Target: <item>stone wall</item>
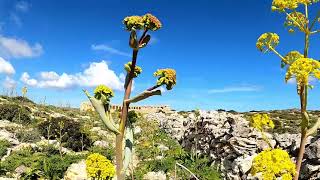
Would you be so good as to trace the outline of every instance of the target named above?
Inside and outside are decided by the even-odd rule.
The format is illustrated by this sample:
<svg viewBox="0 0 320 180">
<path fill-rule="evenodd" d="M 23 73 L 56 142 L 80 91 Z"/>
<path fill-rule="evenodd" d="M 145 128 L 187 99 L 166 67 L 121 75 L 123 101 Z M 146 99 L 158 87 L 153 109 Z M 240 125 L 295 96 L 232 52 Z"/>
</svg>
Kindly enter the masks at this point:
<svg viewBox="0 0 320 180">
<path fill-rule="evenodd" d="M 172 111 L 170 107 L 171 106 L 165 105 L 152 105 L 148 106 L 146 105 L 144 106 L 131 106 L 130 105 L 129 110 L 134 110 L 141 113 L 155 113 L 161 111 L 167 113 Z M 85 101 L 87 102 L 82 102 L 80 107 L 80 111 L 84 112 L 89 111 L 94 111 L 94 109 L 92 105 L 89 101 Z M 121 111 L 122 106 L 120 105 L 111 105 L 111 111 Z"/>
</svg>

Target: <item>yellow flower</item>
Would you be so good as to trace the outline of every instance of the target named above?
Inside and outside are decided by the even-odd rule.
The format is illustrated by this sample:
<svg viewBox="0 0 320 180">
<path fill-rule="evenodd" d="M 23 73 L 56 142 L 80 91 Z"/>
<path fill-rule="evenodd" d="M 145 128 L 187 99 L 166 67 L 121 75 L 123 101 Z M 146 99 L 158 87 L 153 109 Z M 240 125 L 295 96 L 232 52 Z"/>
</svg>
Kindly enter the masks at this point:
<svg viewBox="0 0 320 180">
<path fill-rule="evenodd" d="M 258 173 L 262 173 L 263 179 L 266 180 L 273 180 L 281 176 L 283 180 L 291 180 L 296 171 L 295 170 L 295 165 L 291 160 L 289 154 L 285 151 L 281 149 L 266 149 L 257 155 L 253 160 L 252 168 L 251 169 L 251 173 L 254 175 Z"/>
<path fill-rule="evenodd" d="M 274 124 L 272 120 L 271 120 L 267 114 L 255 114 L 251 116 L 250 121 L 250 126 L 251 126 L 259 130 L 259 131 L 263 131 L 268 128 L 269 128 L 273 129 L 275 125 Z"/>
<path fill-rule="evenodd" d="M 146 29 L 151 29 L 149 30 L 155 31 L 161 28 L 162 26 L 162 25 L 158 18 L 154 16 L 153 15 L 148 13 L 149 14 L 145 14 L 142 18 L 143 18 L 144 25 Z"/>
<path fill-rule="evenodd" d="M 161 69 L 157 70 L 154 74 L 154 76 L 159 76 L 157 83 L 157 85 L 159 85 L 160 86 L 165 84 L 167 90 L 171 90 L 172 89 L 175 84 L 176 86 L 176 71 L 172 69 Z"/>
<path fill-rule="evenodd" d="M 135 67 L 134 76 L 135 77 L 137 77 L 140 73 L 141 75 L 142 69 L 142 68 L 136 65 Z M 128 62 L 128 63 L 124 65 L 125 67 L 125 71 L 126 69 L 127 73 L 130 73 L 132 64 L 132 62 Z"/>
<path fill-rule="evenodd" d="M 114 177 L 115 173 L 115 169 L 113 164 L 112 164 L 110 160 L 109 160 L 104 156 L 98 153 L 94 153 L 94 154 L 89 155 L 86 160 L 86 170 L 89 177 L 96 179 L 104 179 L 102 180 L 109 178 L 107 179 Z"/>
<path fill-rule="evenodd" d="M 310 4 L 318 2 L 320 0 L 273 0 L 272 5 L 272 9 L 273 11 L 278 10 L 276 11 L 281 11 L 281 12 L 287 9 L 296 9 L 299 5 L 300 4 Z"/>
<path fill-rule="evenodd" d="M 105 100 L 108 100 L 114 96 L 114 94 L 112 90 L 113 89 L 111 89 L 108 87 L 104 85 L 98 85 L 94 91 L 94 97 L 99 100 L 101 99 L 104 100 L 103 98 L 105 98 Z"/>
<path fill-rule="evenodd" d="M 127 27 L 125 28 L 129 31 L 134 30 L 139 30 L 144 28 L 144 24 L 143 19 L 141 16 L 129 16 L 125 18 L 124 17 L 123 24 Z"/>
<path fill-rule="evenodd" d="M 305 16 L 305 15 L 299 12 L 292 12 L 288 14 L 286 18 L 285 25 L 285 26 L 298 28 L 300 31 L 304 32 L 304 29 L 303 29 L 306 25 L 308 21 L 308 20 Z"/>
<path fill-rule="evenodd" d="M 310 58 L 299 58 L 290 65 L 287 71 L 285 79 L 287 83 L 287 81 L 292 78 L 296 78 L 297 84 L 302 86 L 303 85 L 308 85 L 309 83 L 309 77 L 312 76 L 318 79 L 320 79 L 319 73 L 320 67 L 320 62 Z"/>
<path fill-rule="evenodd" d="M 272 48 L 275 48 L 279 43 L 279 37 L 276 33 L 272 33 L 268 32 L 270 33 L 265 33 L 260 36 L 257 41 L 256 46 L 261 52 L 266 52 Z"/>
</svg>

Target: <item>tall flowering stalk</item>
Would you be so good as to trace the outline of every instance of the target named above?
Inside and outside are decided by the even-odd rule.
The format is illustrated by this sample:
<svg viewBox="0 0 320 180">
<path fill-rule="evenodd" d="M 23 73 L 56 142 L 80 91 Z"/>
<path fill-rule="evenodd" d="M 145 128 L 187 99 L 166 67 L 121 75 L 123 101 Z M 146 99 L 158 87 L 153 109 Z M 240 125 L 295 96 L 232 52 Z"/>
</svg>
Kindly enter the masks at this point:
<svg viewBox="0 0 320 180">
<path fill-rule="evenodd" d="M 161 95 L 161 91 L 157 88 L 165 84 L 167 90 L 171 90 L 176 83 L 176 72 L 172 69 L 159 69 L 154 74 L 158 79 L 155 85 L 145 90 L 145 91 L 134 97 L 130 98 L 132 87 L 133 79 L 138 77 L 142 73 L 142 68 L 137 65 L 137 60 L 138 52 L 143 48 L 147 46 L 151 38 L 151 37 L 148 33 L 149 30 L 156 31 L 162 27 L 161 22 L 156 17 L 151 14 L 147 14 L 142 16 L 131 16 L 127 17 L 123 20 L 126 30 L 130 32 L 129 45 L 133 49 L 132 60 L 125 65 L 124 68 L 127 73 L 124 86 L 124 96 L 122 106 L 121 116 L 119 124 L 116 124 L 112 119 L 110 108 L 110 100 L 114 95 L 113 91 L 109 88 L 103 85 L 97 87 L 94 92 L 94 98 L 86 91 L 85 92 L 107 129 L 116 134 L 116 175 L 118 180 L 122 180 L 125 179 L 125 172 L 132 158 L 133 134 L 133 124 L 128 117 L 129 104 L 138 102 L 155 95 Z M 136 32 L 142 30 L 142 34 L 139 39 Z"/>
<path fill-rule="evenodd" d="M 308 7 L 316 3 L 320 0 L 273 0 L 272 5 L 272 11 L 277 11 L 286 15 L 285 27 L 288 27 L 290 33 L 297 31 L 299 31 L 304 34 L 304 50 L 303 54 L 297 51 L 292 51 L 283 57 L 276 49 L 276 47 L 279 43 L 279 36 L 275 33 L 264 33 L 259 38 L 256 45 L 259 50 L 264 53 L 270 51 L 276 54 L 281 60 L 281 67 L 287 69 L 285 80 L 286 82 L 292 78 L 296 78 L 297 88 L 297 92 L 300 98 L 301 114 L 302 119 L 301 124 L 301 142 L 298 156 L 296 162 L 296 171 L 294 179 L 298 180 L 304 153 L 305 151 L 305 146 L 307 137 L 316 132 L 316 131 L 320 125 L 320 119 L 309 129 L 309 116 L 307 110 L 307 106 L 308 90 L 313 87 L 309 84 L 310 78 L 320 79 L 320 65 L 319 61 L 313 59 L 308 56 L 310 40 L 310 37 L 319 33 L 320 33 L 320 30 L 316 29 L 315 30 L 316 24 L 320 22 L 320 9 L 315 18 L 310 22 L 309 17 Z M 303 12 L 297 11 L 300 6 L 303 10 Z"/>
</svg>

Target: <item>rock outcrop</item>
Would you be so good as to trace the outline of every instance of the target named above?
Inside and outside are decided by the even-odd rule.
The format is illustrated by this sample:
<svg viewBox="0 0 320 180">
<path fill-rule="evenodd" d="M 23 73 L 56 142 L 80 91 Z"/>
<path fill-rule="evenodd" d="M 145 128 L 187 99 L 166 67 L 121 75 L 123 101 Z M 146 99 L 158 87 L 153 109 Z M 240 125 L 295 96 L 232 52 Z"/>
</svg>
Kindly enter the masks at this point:
<svg viewBox="0 0 320 180">
<path fill-rule="evenodd" d="M 198 117 L 193 113 L 181 115 L 175 112 L 169 115 L 162 113 L 154 113 L 146 116 L 147 119 L 153 119 L 158 121 L 161 128 L 173 137 L 177 139 L 184 148 L 190 151 L 210 157 L 213 163 L 217 165 L 221 171 L 224 179 L 254 179 L 250 172 L 252 161 L 257 154 L 270 146 L 263 140 L 261 133 L 252 128 L 242 114 L 234 114 L 226 112 L 210 111 L 200 111 L 200 116 Z M 304 164 L 304 169 L 302 170 L 301 179 L 320 179 L 320 137 L 309 137 L 307 143 Z M 265 133 L 270 140 L 271 146 L 281 148 L 290 153 L 294 160 L 300 144 L 300 134 L 291 134 L 287 133 L 281 134 L 271 134 Z"/>
</svg>

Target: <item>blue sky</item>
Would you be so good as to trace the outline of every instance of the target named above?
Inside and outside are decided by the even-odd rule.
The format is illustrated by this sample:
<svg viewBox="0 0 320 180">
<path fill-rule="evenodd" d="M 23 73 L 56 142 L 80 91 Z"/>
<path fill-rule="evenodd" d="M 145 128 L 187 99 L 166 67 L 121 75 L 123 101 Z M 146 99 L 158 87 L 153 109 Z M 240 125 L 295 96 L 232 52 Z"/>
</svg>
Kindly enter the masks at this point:
<svg viewBox="0 0 320 180">
<path fill-rule="evenodd" d="M 139 52 L 138 63 L 143 69 L 143 74 L 136 79 L 133 94 L 136 94 L 153 85 L 156 80 L 151 74 L 159 68 L 174 68 L 177 72 L 177 85 L 172 91 L 164 92 L 162 97 L 153 97 L 140 104 L 167 104 L 178 110 L 203 109 L 232 109 L 240 111 L 257 110 L 282 109 L 300 107 L 294 84 L 285 84 L 284 79 L 285 71 L 280 69 L 280 60 L 273 54 L 262 54 L 255 47 L 256 40 L 263 32 L 277 32 L 280 37 L 280 43 L 277 49 L 283 54 L 296 49 L 302 51 L 303 47 L 303 37 L 302 33 L 289 34 L 283 24 L 285 18 L 283 14 L 271 12 L 271 0 L 214 1 L 210 0 L 186 1 L 163 0 L 159 1 L 137 0 L 115 0 L 111 1 L 99 0 L 91 1 L 87 0 L 79 1 L 74 0 L 62 1 L 48 0 L 44 1 L 28 0 L 0 0 L 0 66 L 0 73 L 1 89 L 7 89 L 14 86 L 19 94 L 22 87 L 27 84 L 29 97 L 38 103 L 46 97 L 46 102 L 52 104 L 70 104 L 76 107 L 86 98 L 80 89 L 84 88 L 92 91 L 94 85 L 102 82 L 114 87 L 116 96 L 112 102 L 119 105 L 123 96 L 121 89 L 121 84 L 123 76 L 123 64 L 130 60 L 131 50 L 128 46 L 128 39 L 129 33 L 124 30 L 122 20 L 125 16 L 134 15 L 142 15 L 149 12 L 157 16 L 162 22 L 163 28 L 158 31 L 151 33 L 152 43 L 146 48 Z M 320 87 L 316 86 L 310 93 L 309 109 L 320 109 Z M 318 37 L 311 39 L 310 56 L 316 59 L 320 57 L 319 45 L 320 40 Z M 311 17 L 316 10 L 313 6 L 311 10 Z"/>
</svg>

